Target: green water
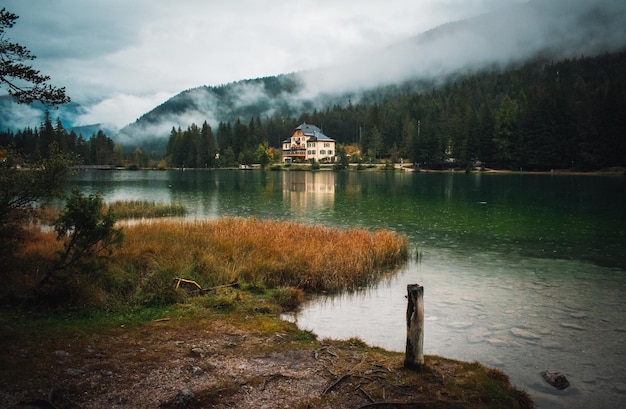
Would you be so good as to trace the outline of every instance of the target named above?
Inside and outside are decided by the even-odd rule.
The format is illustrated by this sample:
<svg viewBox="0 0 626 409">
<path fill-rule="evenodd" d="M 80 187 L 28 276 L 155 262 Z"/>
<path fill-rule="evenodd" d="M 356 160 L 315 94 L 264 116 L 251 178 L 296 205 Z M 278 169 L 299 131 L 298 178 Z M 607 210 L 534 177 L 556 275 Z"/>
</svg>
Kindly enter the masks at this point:
<svg viewBox="0 0 626 409">
<path fill-rule="evenodd" d="M 93 171 L 79 174 L 73 181 L 87 191 L 100 191 L 107 200 L 136 199 L 183 203 L 189 210 L 191 218 L 214 218 L 229 215 L 292 220 L 343 227 L 387 228 L 406 234 L 414 244 L 456 249 L 469 252 L 487 249 L 491 251 L 543 257 L 586 260 L 605 266 L 626 267 L 626 177 L 507 174 L 347 172 L 342 173 L 318 172 L 206 171 L 182 171 Z"/>
<path fill-rule="evenodd" d="M 377 286 L 355 293 L 314 299 L 292 318 L 303 328 L 312 330 L 322 338 L 359 337 L 368 343 L 399 351 L 405 350 L 406 284 L 418 283 L 424 286 L 425 322 L 424 352 L 467 361 L 477 360 L 505 371 L 516 386 L 528 391 L 540 408 L 622 407 L 626 399 L 626 384 L 622 375 L 626 360 L 626 227 L 626 177 L 510 174 L 484 174 L 444 173 L 193 171 L 96 171 L 80 173 L 71 181 L 86 193 L 101 192 L 106 200 L 144 200 L 183 203 L 189 211 L 188 219 L 214 219 L 225 215 L 299 221 L 337 227 L 387 228 L 407 235 L 420 260 L 410 260 L 395 276 Z M 572 386 L 559 392 L 541 379 L 539 373 L 547 369 L 565 372 Z"/>
</svg>

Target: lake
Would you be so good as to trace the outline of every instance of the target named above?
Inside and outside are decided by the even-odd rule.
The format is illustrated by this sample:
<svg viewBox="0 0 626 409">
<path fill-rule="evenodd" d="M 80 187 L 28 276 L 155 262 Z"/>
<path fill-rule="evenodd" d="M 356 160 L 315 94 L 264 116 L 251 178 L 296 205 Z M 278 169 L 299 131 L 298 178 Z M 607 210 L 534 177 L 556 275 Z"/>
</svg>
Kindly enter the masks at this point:
<svg viewBox="0 0 626 409">
<path fill-rule="evenodd" d="M 190 170 L 182 171 L 82 171 L 71 182 L 86 193 L 100 192 L 106 200 L 144 200 L 182 203 L 189 211 L 188 219 L 215 219 L 226 215 L 295 221 L 337 227 L 358 227 L 394 230 L 409 237 L 412 259 L 395 274 L 374 287 L 356 293 L 319 297 L 308 302 L 300 312 L 287 318 L 323 337 L 339 338 L 358 337 L 370 344 L 404 352 L 406 333 L 406 284 L 418 283 L 424 286 L 425 324 L 424 352 L 469 361 L 478 361 L 505 371 L 517 387 L 527 390 L 540 408 L 563 408 L 620 407 L 626 403 L 626 295 L 626 179 L 622 176 L 383 172 L 276 172 L 221 170 Z M 561 371 L 567 376 L 572 386 L 560 392 L 545 382 L 539 374 L 545 370 Z"/>
</svg>

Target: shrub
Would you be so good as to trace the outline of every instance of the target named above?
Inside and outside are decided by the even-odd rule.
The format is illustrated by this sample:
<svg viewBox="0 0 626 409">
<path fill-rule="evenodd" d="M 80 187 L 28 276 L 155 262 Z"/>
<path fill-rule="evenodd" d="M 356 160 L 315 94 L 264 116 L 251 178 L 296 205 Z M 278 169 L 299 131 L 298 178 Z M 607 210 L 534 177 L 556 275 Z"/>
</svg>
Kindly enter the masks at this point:
<svg viewBox="0 0 626 409">
<path fill-rule="evenodd" d="M 297 309 L 304 301 L 304 292 L 300 289 L 292 287 L 282 287 L 275 289 L 272 293 L 272 297 L 277 304 L 280 305 L 283 311 L 291 311 Z"/>
</svg>

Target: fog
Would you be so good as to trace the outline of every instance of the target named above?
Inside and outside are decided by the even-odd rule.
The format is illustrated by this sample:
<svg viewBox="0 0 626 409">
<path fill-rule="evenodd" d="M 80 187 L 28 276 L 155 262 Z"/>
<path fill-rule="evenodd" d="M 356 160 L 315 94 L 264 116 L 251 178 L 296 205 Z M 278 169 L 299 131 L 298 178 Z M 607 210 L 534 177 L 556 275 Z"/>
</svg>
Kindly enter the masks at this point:
<svg viewBox="0 0 626 409">
<path fill-rule="evenodd" d="M 194 41 L 197 16 L 192 16 L 187 28 L 177 19 L 190 13 L 180 8 L 170 10 L 172 22 L 156 22 L 165 10 L 160 7 L 151 8 L 147 15 L 156 20 L 149 35 L 140 31 L 141 24 L 118 31 L 112 16 L 103 19 L 114 29 L 108 41 L 98 40 L 95 44 L 104 43 L 111 54 L 101 68 L 91 59 L 80 74 L 90 79 L 82 85 L 80 94 L 106 92 L 99 79 L 114 75 L 123 75 L 116 81 L 127 90 L 114 90 L 101 98 L 74 99 L 83 105 L 80 110 L 64 108 L 52 113 L 54 119 L 58 114 L 67 126 L 101 123 L 114 129 L 124 126 L 118 120 L 138 111 L 129 121 L 145 116 L 113 136 L 121 143 L 138 144 L 146 138 L 166 138 L 173 127 L 185 129 L 193 123 L 200 125 L 206 120 L 215 130 L 220 121 L 231 121 L 238 115 L 244 123 L 250 120 L 248 109 L 251 105 L 262 105 L 261 118 L 273 115 L 287 105 L 294 112 L 311 108 L 324 109 L 329 103 L 348 103 L 341 95 L 349 92 L 352 103 L 358 103 L 360 93 L 378 86 L 399 83 L 408 80 L 423 79 L 435 84 L 444 82 L 452 75 L 488 68 L 506 68 L 541 55 L 553 59 L 587 56 L 619 50 L 626 46 L 626 2 L 619 0 L 535 0 L 527 2 L 511 1 L 497 3 L 477 0 L 467 3 L 451 2 L 445 13 L 443 3 L 435 1 L 422 1 L 405 7 L 417 28 L 427 26 L 423 21 L 442 22 L 438 26 L 409 38 L 406 34 L 410 29 L 409 20 L 398 15 L 402 8 L 399 3 L 391 2 L 396 14 L 381 13 L 379 20 L 369 20 L 369 27 L 362 22 L 376 4 L 368 1 L 361 7 L 337 6 L 324 2 L 304 13 L 294 6 L 283 10 L 269 10 L 281 16 L 294 36 L 272 30 L 272 20 L 251 24 L 248 19 L 256 13 L 259 19 L 274 19 L 251 6 L 240 16 L 250 30 L 258 30 L 265 43 L 247 38 L 253 33 L 243 29 L 235 35 L 225 31 L 223 38 L 209 39 L 224 42 L 229 51 L 220 56 L 216 50 L 206 52 Z M 235 78 L 219 90 L 223 95 L 219 98 L 210 79 L 227 78 L 253 71 L 263 77 L 286 73 L 267 70 L 285 57 L 285 51 L 296 63 L 279 65 L 284 68 L 299 67 L 294 74 L 279 77 L 279 81 L 297 82 L 297 87 L 278 93 L 270 93 L 261 82 L 245 81 L 246 77 Z M 0 125 L 3 129 L 37 125 L 37 111 L 28 106 L 10 106 L 0 105 Z M 173 50 L 165 32 L 157 34 L 154 30 L 164 28 L 163 23 L 178 27 L 176 36 L 188 35 L 190 42 L 178 42 L 181 51 Z M 159 107 L 170 99 L 191 101 L 189 110 L 158 116 Z M 155 37 L 163 45 L 159 63 L 140 46 L 145 39 Z M 85 59 L 96 53 L 87 46 L 71 49 L 72 60 L 64 60 L 71 68 L 81 57 L 81 50 L 90 49 Z M 202 72 L 205 81 L 193 84 L 184 92 L 173 87 L 198 80 L 196 75 L 187 75 L 189 68 Z M 140 68 L 149 63 L 149 71 L 139 73 L 126 69 L 120 74 L 115 70 L 125 66 Z M 40 17 L 50 32 L 61 24 L 60 17 L 50 22 Z M 469 15 L 471 9 L 484 10 L 483 14 L 457 21 L 449 20 Z M 134 6 L 131 15 L 134 19 L 143 18 L 142 7 Z M 66 48 L 56 41 L 57 47 L 42 55 L 60 53 Z M 129 48 L 122 48 L 113 39 L 128 41 Z M 247 42 L 242 48 L 233 42 L 240 37 Z M 218 14 L 224 18 L 236 16 L 225 10 Z M 356 41 L 357 36 L 371 40 L 369 44 Z M 194 7 L 209 7 L 206 3 L 192 2 Z M 119 21 L 130 24 L 132 19 L 127 15 Z M 306 27 L 307 37 L 294 29 Z M 306 52 L 298 53 L 293 46 L 298 44 Z M 78 7 L 84 13 L 91 13 L 90 8 Z M 224 31 L 233 25 L 223 21 Z M 94 32 L 101 35 L 106 31 L 101 27 Z M 297 21 L 290 21 L 290 14 L 298 16 Z M 85 31 L 85 36 L 90 39 L 92 31 Z M 379 27 L 371 26 L 372 21 L 379 23 Z M 394 40 L 384 45 L 384 39 Z M 73 41 L 80 39 L 73 33 Z M 391 14 L 396 20 L 388 21 Z"/>
<path fill-rule="evenodd" d="M 191 99 L 195 108 L 178 115 L 161 117 L 154 121 L 140 121 L 119 133 L 120 140 L 127 143 L 137 143 L 143 138 L 166 137 L 173 126 L 185 128 L 193 123 L 200 124 L 206 121 L 215 129 L 220 121 L 231 121 L 251 105 L 261 105 L 267 107 L 261 114 L 261 118 L 273 115 L 277 107 L 290 106 L 296 111 L 306 106 L 322 109 L 333 99 L 350 92 L 352 103 L 357 103 L 361 92 L 378 86 L 400 83 L 408 80 L 423 79 L 433 83 L 444 82 L 450 75 L 488 68 L 504 69 L 540 56 L 556 59 L 589 56 L 621 49 L 626 45 L 626 3 L 618 0 L 591 1 L 543 0 L 515 5 L 462 21 L 448 23 L 383 49 L 373 49 L 349 56 L 341 63 L 294 74 L 300 86 L 297 92 L 283 92 L 278 95 L 269 95 L 262 82 L 237 82 L 225 87 L 225 96 L 218 98 L 205 86 L 186 93 L 185 97 Z M 251 118 L 243 116 L 240 120 L 247 122 Z M 225 110 L 225 100 L 229 101 Z"/>
</svg>

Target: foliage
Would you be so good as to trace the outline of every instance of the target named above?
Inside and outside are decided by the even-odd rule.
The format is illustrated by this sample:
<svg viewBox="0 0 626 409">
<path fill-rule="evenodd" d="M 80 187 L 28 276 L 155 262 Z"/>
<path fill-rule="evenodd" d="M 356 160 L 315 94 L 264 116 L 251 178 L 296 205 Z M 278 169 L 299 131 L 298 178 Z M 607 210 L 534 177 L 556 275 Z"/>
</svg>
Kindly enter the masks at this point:
<svg viewBox="0 0 626 409">
<path fill-rule="evenodd" d="M 277 304 L 280 305 L 283 311 L 289 311 L 297 309 L 304 301 L 304 292 L 300 289 L 292 287 L 280 287 L 272 291 L 272 297 Z"/>
<path fill-rule="evenodd" d="M 26 163 L 31 163 L 49 158 L 52 150 L 59 151 L 68 156 L 74 158 L 75 162 L 85 165 L 111 165 L 122 161 L 121 154 L 112 140 L 103 131 L 99 131 L 87 139 L 73 131 L 68 132 L 63 126 L 59 117 L 54 125 L 48 112 L 46 112 L 44 120 L 38 129 L 27 128 L 16 132 L 6 131 L 0 132 L 0 146 L 14 151 L 19 154 Z M 137 157 L 133 159 L 140 161 Z"/>
<path fill-rule="evenodd" d="M 348 168 L 349 164 L 349 159 L 346 150 L 343 146 L 339 145 L 338 145 L 336 149 L 338 159 L 334 166 L 335 171 L 336 170 L 344 170 Z"/>
<path fill-rule="evenodd" d="M 201 128 L 194 123 L 185 131 L 179 129 L 172 128 L 167 146 L 166 153 L 170 166 L 176 167 L 189 168 L 216 167 L 217 163 L 218 153 L 216 145 L 216 141 L 211 128 L 205 120 Z"/>
<path fill-rule="evenodd" d="M 53 278 L 62 279 L 74 274 L 85 273 L 92 273 L 103 268 L 102 263 L 111 255 L 114 248 L 120 246 L 124 237 L 122 231 L 114 227 L 115 218 L 110 208 L 105 214 L 103 198 L 99 194 L 84 196 L 75 188 L 66 201 L 65 207 L 58 218 L 54 223 L 54 229 L 57 235 L 57 240 L 63 240 L 63 250 L 59 252 L 59 259 L 47 272 L 38 286 L 41 288 Z"/>
<path fill-rule="evenodd" d="M 325 101 L 321 110 L 312 108 L 296 117 L 288 110 L 276 110 L 276 114 L 261 121 L 257 117 L 247 126 L 238 119 L 234 122 L 221 122 L 217 137 L 221 151 L 231 147 L 235 159 L 246 158 L 245 152 L 265 140 L 277 147 L 299 122 L 323 124 L 325 133 L 343 145 L 358 143 L 365 162 L 390 159 L 394 162 L 403 157 L 418 167 L 434 169 L 448 167 L 468 169 L 480 164 L 491 168 L 540 170 L 561 169 L 591 170 L 626 165 L 626 143 L 622 136 L 626 130 L 626 51 L 616 53 L 554 62 L 539 59 L 520 66 L 458 74 L 436 83 L 415 80 L 395 85 L 381 87 L 362 93 L 356 106 L 344 95 L 347 105 L 339 105 L 336 98 Z M 234 92 L 235 83 L 230 90 L 222 90 L 225 95 Z"/>
<path fill-rule="evenodd" d="M 265 141 L 258 145 L 256 153 L 257 163 L 259 163 L 262 167 L 266 167 L 274 162 L 274 152 L 267 141 Z"/>
<path fill-rule="evenodd" d="M 8 149 L 3 152 L 4 156 L 0 162 L 0 227 L 22 222 L 24 218 L 29 216 L 31 210 L 41 202 L 61 194 L 63 185 L 69 173 L 70 159 L 53 147 L 48 158 L 36 162 L 27 167 L 23 167 L 24 163 L 21 157 L 12 149 Z"/>
<path fill-rule="evenodd" d="M 131 224 L 124 228 L 124 246 L 115 250 L 115 257 L 109 257 L 110 251 L 120 243 L 123 233 L 112 228 L 111 213 L 98 206 L 99 196 L 82 197 L 75 192 L 68 200 L 67 208 L 55 224 L 55 231 L 63 243 L 54 240 L 54 233 L 34 231 L 14 257 L 18 261 L 2 274 L 6 286 L 0 292 L 0 298 L 20 300 L 39 286 L 39 294 L 49 296 L 43 300 L 51 304 L 56 299 L 60 302 L 111 308 L 127 305 L 163 305 L 182 301 L 186 292 L 175 288 L 175 277 L 196 281 L 204 289 L 237 282 L 244 293 L 265 294 L 284 309 L 294 309 L 303 299 L 303 292 L 355 290 L 375 283 L 408 259 L 408 243 L 406 237 L 389 231 L 345 230 L 305 225 L 291 222 L 261 221 L 255 219 L 225 218 L 214 221 L 190 222 L 156 220 Z M 59 299 L 58 291 L 68 291 L 71 298 Z M 293 233 L 298 232 L 299 241 L 293 241 Z M 41 271 L 48 271 L 43 284 Z M 56 281 L 56 286 L 45 284 Z M 303 240 L 309 245 L 301 246 Z"/>
<path fill-rule="evenodd" d="M 19 44 L 11 42 L 5 38 L 5 30 L 12 28 L 19 17 L 9 12 L 3 7 L 0 11 L 0 83 L 8 88 L 8 93 L 22 103 L 29 103 L 35 101 L 39 101 L 46 104 L 59 105 L 69 102 L 70 98 L 65 95 L 65 87 L 57 88 L 46 83 L 51 77 L 42 75 L 39 71 L 34 69 L 27 62 L 36 58 L 28 49 Z"/>
<path fill-rule="evenodd" d="M 197 94 L 207 92 L 218 101 L 213 117 L 224 118 L 214 133 L 206 121 L 200 126 L 192 124 L 185 130 L 173 127 L 165 149 L 156 147 L 160 142 L 151 142 L 151 151 L 138 149 L 129 154 L 109 153 L 114 144 L 98 143 L 102 153 L 94 155 L 94 149 L 79 152 L 85 163 L 110 163 L 125 155 L 127 162 L 143 167 L 156 163 L 150 152 L 166 152 L 166 160 L 160 166 L 217 168 L 272 161 L 259 147 L 280 148 L 281 142 L 301 122 L 323 125 L 325 133 L 344 146 L 357 145 L 359 152 L 349 152 L 352 162 L 363 164 L 389 160 L 393 163 L 406 160 L 417 168 L 431 169 L 452 168 L 466 169 L 481 168 L 541 170 L 559 169 L 590 170 L 626 166 L 626 63 L 626 50 L 610 54 L 557 61 L 538 59 L 522 65 L 459 73 L 434 81 L 414 80 L 361 92 L 320 97 L 295 107 L 289 105 L 290 96 L 301 92 L 301 85 L 293 75 L 248 80 L 217 87 L 205 87 L 184 92 L 146 114 L 135 125 L 158 122 L 161 116 L 179 115 L 192 108 L 199 110 Z M 61 127 L 46 123 L 39 131 L 25 130 L 14 136 L 0 133 L 0 145 L 9 146 L 4 140 L 10 140 L 25 158 L 40 158 L 48 145 L 39 141 L 62 140 L 56 133 Z M 280 101 L 268 114 L 266 99 L 243 106 L 237 106 L 238 96 L 247 87 L 253 87 Z M 77 152 L 86 141 L 69 137 L 69 143 L 59 145 L 64 152 Z M 351 98 L 358 98 L 358 104 L 353 104 Z"/>
</svg>

